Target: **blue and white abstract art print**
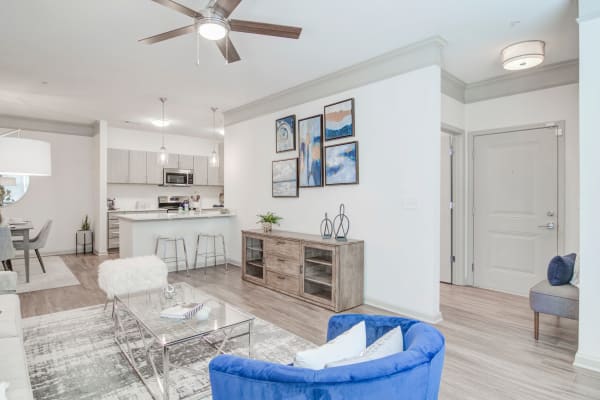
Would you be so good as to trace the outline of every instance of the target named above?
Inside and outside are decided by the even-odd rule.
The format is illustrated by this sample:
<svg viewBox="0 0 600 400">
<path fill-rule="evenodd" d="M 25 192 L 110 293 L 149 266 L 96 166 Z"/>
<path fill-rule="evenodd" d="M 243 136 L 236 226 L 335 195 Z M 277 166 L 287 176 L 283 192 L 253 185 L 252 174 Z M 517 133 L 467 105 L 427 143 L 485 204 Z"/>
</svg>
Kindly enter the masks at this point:
<svg viewBox="0 0 600 400">
<path fill-rule="evenodd" d="M 359 180 L 358 159 L 358 142 L 349 142 L 325 147 L 325 185 L 358 184 Z"/>
</svg>

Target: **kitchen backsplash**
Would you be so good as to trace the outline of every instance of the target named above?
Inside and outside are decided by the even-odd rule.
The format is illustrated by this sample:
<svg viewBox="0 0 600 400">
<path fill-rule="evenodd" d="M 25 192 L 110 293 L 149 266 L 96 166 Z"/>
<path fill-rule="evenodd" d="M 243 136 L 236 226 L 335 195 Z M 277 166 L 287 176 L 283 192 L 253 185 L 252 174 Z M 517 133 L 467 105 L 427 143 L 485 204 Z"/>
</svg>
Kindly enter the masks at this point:
<svg viewBox="0 0 600 400">
<path fill-rule="evenodd" d="M 201 198 L 201 204 L 202 208 L 209 208 L 218 203 L 219 193 L 223 193 L 223 187 L 165 187 L 145 185 L 111 184 L 107 184 L 107 198 L 115 198 L 116 208 L 123 210 L 148 209 L 157 208 L 158 204 L 158 196 L 173 195 L 188 195 L 199 194 Z"/>
</svg>

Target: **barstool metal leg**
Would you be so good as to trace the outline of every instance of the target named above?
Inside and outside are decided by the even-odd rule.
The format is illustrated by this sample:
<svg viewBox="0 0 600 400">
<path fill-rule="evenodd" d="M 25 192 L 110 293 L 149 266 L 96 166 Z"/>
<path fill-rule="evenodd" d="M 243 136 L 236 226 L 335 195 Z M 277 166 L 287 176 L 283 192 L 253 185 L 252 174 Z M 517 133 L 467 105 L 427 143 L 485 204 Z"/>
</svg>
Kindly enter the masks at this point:
<svg viewBox="0 0 600 400">
<path fill-rule="evenodd" d="M 197 238 L 195 250 L 194 263 L 193 268 L 194 270 L 197 269 L 198 254 L 200 247 L 200 235 L 197 235 Z"/>
<path fill-rule="evenodd" d="M 175 254 L 176 272 L 180 271 L 179 270 L 178 253 L 178 242 L 176 238 L 174 242 L 175 246 Z"/>
<path fill-rule="evenodd" d="M 205 241 L 206 245 L 205 248 L 205 252 L 204 273 L 206 276 L 208 264 L 208 250 L 209 242 L 208 237 L 205 237 Z"/>
<path fill-rule="evenodd" d="M 223 254 L 225 266 L 225 271 L 228 272 L 228 266 L 227 255 L 226 250 L 225 239 L 224 235 L 220 235 L 222 240 L 222 244 Z"/>
<path fill-rule="evenodd" d="M 189 267 L 187 251 L 186 245 L 185 238 L 180 239 L 182 240 L 184 255 L 185 264 L 186 268 L 186 273 L 189 277 Z"/>
<path fill-rule="evenodd" d="M 213 235 L 213 252 L 214 262 L 213 266 L 215 267 L 216 270 L 217 262 L 217 258 L 216 241 L 216 235 Z"/>
</svg>

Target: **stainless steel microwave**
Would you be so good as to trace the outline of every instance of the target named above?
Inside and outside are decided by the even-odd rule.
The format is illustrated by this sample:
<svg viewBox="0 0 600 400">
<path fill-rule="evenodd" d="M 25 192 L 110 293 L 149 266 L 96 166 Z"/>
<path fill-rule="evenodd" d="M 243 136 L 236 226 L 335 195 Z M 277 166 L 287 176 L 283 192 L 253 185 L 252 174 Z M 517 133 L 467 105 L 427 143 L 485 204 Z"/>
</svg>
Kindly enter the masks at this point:
<svg viewBox="0 0 600 400">
<path fill-rule="evenodd" d="M 163 186 L 188 186 L 193 185 L 193 170 L 183 169 L 178 169 L 164 168 L 163 171 Z"/>
</svg>

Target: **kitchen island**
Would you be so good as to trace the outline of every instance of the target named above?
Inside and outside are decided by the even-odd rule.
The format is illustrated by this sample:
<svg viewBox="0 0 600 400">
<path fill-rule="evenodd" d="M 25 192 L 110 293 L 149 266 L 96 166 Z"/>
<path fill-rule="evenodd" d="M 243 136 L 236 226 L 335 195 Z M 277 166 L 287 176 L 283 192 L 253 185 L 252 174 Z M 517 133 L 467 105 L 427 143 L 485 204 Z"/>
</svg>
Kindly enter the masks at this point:
<svg viewBox="0 0 600 400">
<path fill-rule="evenodd" d="M 198 233 L 223 234 L 225 238 L 226 246 L 230 248 L 231 228 L 230 219 L 236 215 L 226 210 L 211 210 L 209 211 L 182 213 L 162 213 L 122 214 L 118 215 L 120 234 L 119 241 L 121 258 L 139 256 L 151 255 L 155 253 L 156 241 L 159 236 L 178 236 L 185 238 L 189 267 L 192 270 L 197 246 L 197 237 Z M 182 247 L 179 247 L 179 271 L 185 271 L 185 260 Z M 175 257 L 174 247 L 171 243 L 168 247 L 166 257 Z M 176 267 L 174 262 L 167 263 L 170 271 L 174 271 Z M 203 267 L 204 257 L 199 257 L 198 267 Z M 217 241 L 217 252 L 222 254 L 220 241 Z M 205 251 L 205 244 L 204 239 L 201 244 L 201 250 Z M 208 247 L 212 250 L 212 241 Z M 163 249 L 159 249 L 161 257 Z M 210 259 L 208 265 L 213 265 Z M 223 262 L 220 258 L 218 264 Z"/>
</svg>

